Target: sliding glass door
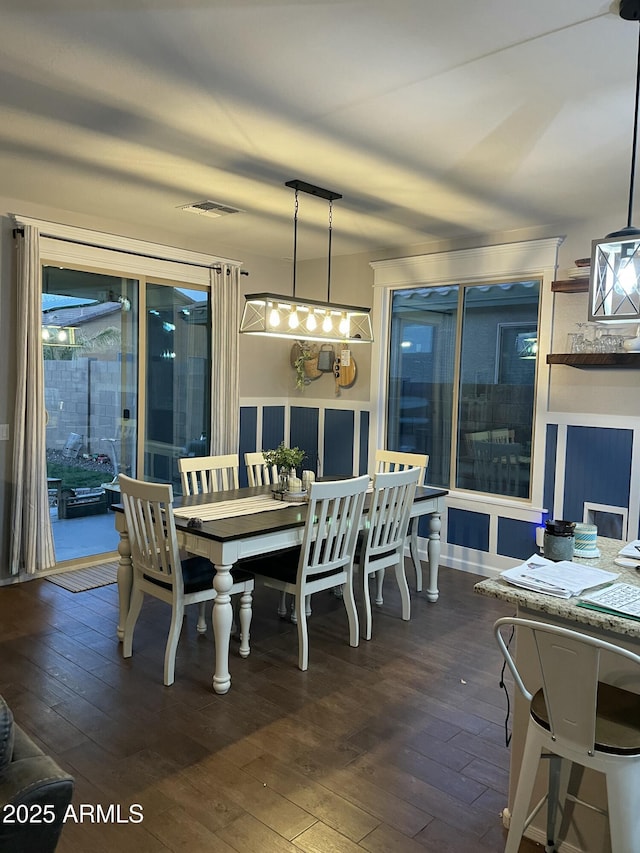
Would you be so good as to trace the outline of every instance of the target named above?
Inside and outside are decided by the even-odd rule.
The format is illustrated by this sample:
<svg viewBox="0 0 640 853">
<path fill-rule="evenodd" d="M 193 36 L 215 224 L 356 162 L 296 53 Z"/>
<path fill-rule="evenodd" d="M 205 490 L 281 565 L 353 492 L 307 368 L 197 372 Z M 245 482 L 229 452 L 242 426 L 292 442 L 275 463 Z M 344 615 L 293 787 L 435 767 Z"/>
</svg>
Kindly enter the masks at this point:
<svg viewBox="0 0 640 853">
<path fill-rule="evenodd" d="M 144 478 L 149 481 L 172 482 L 175 493 L 182 493 L 176 460 L 181 456 L 206 455 L 209 451 L 211 364 L 211 324 L 208 291 L 149 283 L 146 287 L 145 326 L 145 355 L 143 377 L 146 394 L 146 430 L 144 442 Z"/>
<path fill-rule="evenodd" d="M 116 551 L 118 540 L 109 506 L 119 500 L 118 475 L 122 473 L 152 481 L 172 482 L 178 492 L 177 457 L 191 453 L 202 453 L 208 442 L 210 403 L 210 308 L 207 288 L 177 286 L 170 282 L 154 282 L 50 265 L 43 267 L 42 334 L 45 375 L 47 470 L 52 525 L 57 563 L 89 562 Z"/>
<path fill-rule="evenodd" d="M 135 430 L 136 416 L 137 334 L 136 325 L 138 288 L 136 280 L 46 265 L 43 269 L 42 325 L 45 386 L 47 471 L 52 525 L 57 563 L 89 557 L 117 549 L 118 540 L 109 506 L 117 497 L 117 473 L 125 467 L 135 474 Z"/>
</svg>

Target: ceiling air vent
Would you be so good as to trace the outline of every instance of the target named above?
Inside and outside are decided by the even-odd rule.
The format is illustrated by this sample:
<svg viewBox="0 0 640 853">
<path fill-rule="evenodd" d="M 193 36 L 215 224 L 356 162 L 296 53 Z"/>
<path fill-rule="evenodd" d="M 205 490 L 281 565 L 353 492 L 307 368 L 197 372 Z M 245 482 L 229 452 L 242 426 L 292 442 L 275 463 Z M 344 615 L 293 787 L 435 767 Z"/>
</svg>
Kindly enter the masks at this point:
<svg viewBox="0 0 640 853">
<path fill-rule="evenodd" d="M 218 217 L 242 212 L 240 209 L 209 200 L 202 201 L 180 206 L 179 209 L 196 214 L 211 217 Z"/>
</svg>

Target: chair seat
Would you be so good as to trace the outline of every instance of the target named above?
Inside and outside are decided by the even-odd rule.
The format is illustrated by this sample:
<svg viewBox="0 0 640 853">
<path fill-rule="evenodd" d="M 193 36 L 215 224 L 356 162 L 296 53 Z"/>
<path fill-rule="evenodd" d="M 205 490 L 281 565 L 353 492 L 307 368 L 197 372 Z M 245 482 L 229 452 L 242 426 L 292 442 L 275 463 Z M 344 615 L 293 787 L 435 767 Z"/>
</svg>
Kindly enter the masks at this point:
<svg viewBox="0 0 640 853">
<path fill-rule="evenodd" d="M 620 755 L 640 755 L 640 695 L 625 690 L 599 681 L 598 687 L 595 749 L 601 752 Z M 530 708 L 533 719 L 546 730 L 551 731 L 542 687 L 533 697 Z"/>
<path fill-rule="evenodd" d="M 354 561 L 355 564 L 360 564 L 361 559 L 366 542 L 366 535 L 364 532 L 360 532 L 358 537 Z M 376 554 L 375 559 L 378 560 L 383 560 L 388 558 L 395 554 L 397 549 L 393 548 L 383 553 Z"/>
<path fill-rule="evenodd" d="M 293 587 L 296 583 L 301 547 L 296 547 L 265 557 L 259 558 L 259 564 L 254 568 L 253 573 L 278 582 L 280 584 L 287 584 Z M 334 570 L 314 574 L 314 580 L 318 581 L 335 574 Z M 247 563 L 248 568 L 252 558 L 248 558 Z"/>
<path fill-rule="evenodd" d="M 215 574 L 215 567 L 207 558 L 199 556 L 193 556 L 182 561 L 182 565 L 185 594 L 203 591 L 212 587 Z M 234 583 L 243 583 L 253 579 L 253 575 L 248 571 L 240 569 L 232 569 L 231 573 Z M 145 580 L 165 589 L 171 590 L 171 584 L 156 580 L 148 575 L 144 575 Z"/>
</svg>

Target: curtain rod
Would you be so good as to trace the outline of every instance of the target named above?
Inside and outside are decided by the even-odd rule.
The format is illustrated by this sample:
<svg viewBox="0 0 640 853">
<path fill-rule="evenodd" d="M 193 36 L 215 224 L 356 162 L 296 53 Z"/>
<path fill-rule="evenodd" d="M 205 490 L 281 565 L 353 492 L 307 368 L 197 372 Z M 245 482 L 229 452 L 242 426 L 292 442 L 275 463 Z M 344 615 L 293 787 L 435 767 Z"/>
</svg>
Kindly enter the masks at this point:
<svg viewBox="0 0 640 853">
<path fill-rule="evenodd" d="M 184 265 L 200 268 L 210 269 L 217 272 L 222 272 L 222 266 L 218 265 L 217 266 L 180 260 L 123 249 L 108 247 L 85 241 L 52 235 L 41 232 L 41 236 L 51 239 L 63 242 L 125 254 L 159 261 Z M 19 235 L 24 235 L 24 228 L 20 227 L 13 228 L 13 235 L 14 239 Z M 240 270 L 240 275 L 249 276 L 249 272 L 245 270 Z M 230 275 L 231 270 L 227 267 L 227 275 Z"/>
</svg>

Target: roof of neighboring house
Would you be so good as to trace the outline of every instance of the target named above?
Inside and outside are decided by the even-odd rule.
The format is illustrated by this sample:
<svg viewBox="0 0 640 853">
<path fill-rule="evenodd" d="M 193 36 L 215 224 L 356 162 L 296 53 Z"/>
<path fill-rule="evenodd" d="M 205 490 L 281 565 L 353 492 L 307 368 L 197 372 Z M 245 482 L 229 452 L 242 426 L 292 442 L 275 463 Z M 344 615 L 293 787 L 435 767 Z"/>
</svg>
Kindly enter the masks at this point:
<svg viewBox="0 0 640 853">
<path fill-rule="evenodd" d="M 122 306 L 117 302 L 108 302 L 89 305 L 82 305 L 74 307 L 68 307 L 45 311 L 43 311 L 42 320 L 45 325 L 58 326 L 79 326 L 91 321 L 119 312 Z"/>
<path fill-rule="evenodd" d="M 42 293 L 42 311 L 47 312 L 61 308 L 65 308 L 96 304 L 97 300 L 84 297 L 76 297 L 54 293 Z"/>
</svg>

